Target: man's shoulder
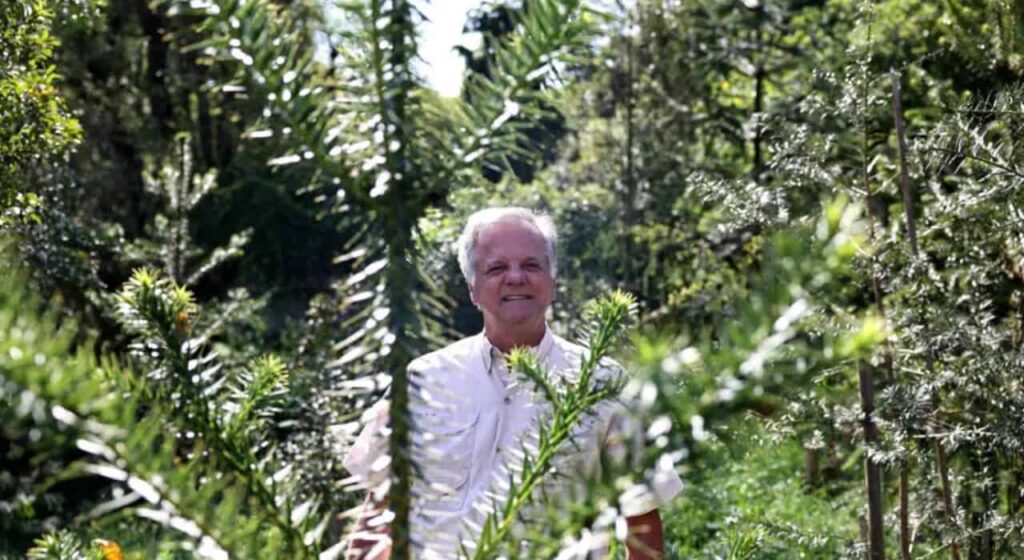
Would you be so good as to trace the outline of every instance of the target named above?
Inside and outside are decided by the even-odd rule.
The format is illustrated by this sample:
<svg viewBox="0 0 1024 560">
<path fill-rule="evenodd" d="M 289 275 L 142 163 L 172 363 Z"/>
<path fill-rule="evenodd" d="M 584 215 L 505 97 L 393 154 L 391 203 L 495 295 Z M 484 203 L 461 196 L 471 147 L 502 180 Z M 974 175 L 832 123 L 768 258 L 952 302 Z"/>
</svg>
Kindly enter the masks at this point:
<svg viewBox="0 0 1024 560">
<path fill-rule="evenodd" d="M 408 366 L 410 370 L 425 372 L 442 368 L 447 369 L 454 367 L 464 367 L 480 359 L 479 339 L 480 334 L 460 339 L 444 347 L 422 355 L 411 361 Z"/>
</svg>

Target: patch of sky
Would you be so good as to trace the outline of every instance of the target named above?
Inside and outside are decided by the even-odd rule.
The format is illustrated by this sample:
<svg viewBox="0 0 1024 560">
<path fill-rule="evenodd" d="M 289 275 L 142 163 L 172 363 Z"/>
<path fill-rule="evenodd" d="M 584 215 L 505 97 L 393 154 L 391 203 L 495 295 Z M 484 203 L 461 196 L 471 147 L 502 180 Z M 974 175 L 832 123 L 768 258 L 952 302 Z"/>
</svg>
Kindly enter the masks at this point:
<svg viewBox="0 0 1024 560">
<path fill-rule="evenodd" d="M 465 66 L 462 57 L 453 49 L 458 45 L 475 50 L 481 43 L 480 33 L 462 33 L 469 12 L 483 4 L 483 0 L 416 0 L 413 5 L 426 19 L 419 25 L 418 47 L 419 57 L 415 64 L 415 71 L 423 77 L 427 85 L 445 97 L 456 97 L 460 94 Z M 330 26 L 343 26 L 343 13 L 335 6 L 333 1 L 328 0 L 323 2 L 326 20 Z M 325 63 L 329 55 L 329 46 L 325 35 L 320 32 L 317 36 L 317 57 Z"/>
</svg>

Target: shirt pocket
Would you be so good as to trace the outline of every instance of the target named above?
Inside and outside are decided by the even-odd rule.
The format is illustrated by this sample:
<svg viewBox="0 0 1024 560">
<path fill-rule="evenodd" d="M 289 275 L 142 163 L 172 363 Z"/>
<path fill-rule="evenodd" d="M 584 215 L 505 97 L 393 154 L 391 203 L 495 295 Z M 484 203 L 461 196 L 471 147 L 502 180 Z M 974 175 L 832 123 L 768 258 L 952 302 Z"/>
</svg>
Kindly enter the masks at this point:
<svg viewBox="0 0 1024 560">
<path fill-rule="evenodd" d="M 429 511 L 449 512 L 459 510 L 465 505 L 474 465 L 474 456 L 480 415 L 475 411 L 471 413 L 426 413 L 419 418 L 414 433 L 414 459 L 419 472 L 419 495 L 423 501 L 423 506 Z"/>
</svg>

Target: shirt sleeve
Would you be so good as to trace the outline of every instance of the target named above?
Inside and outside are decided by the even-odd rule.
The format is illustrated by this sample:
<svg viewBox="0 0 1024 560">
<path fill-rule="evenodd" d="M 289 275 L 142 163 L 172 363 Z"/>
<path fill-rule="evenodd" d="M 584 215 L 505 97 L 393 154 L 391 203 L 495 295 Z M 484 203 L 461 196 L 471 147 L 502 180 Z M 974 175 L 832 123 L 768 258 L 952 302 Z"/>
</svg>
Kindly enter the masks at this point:
<svg viewBox="0 0 1024 560">
<path fill-rule="evenodd" d="M 604 432 L 602 440 L 601 450 L 612 462 L 621 464 L 628 463 L 635 470 L 642 468 L 645 446 L 645 431 L 643 425 L 620 401 L 607 402 L 602 412 Z M 666 454 L 657 461 L 653 470 L 646 472 L 644 478 L 625 491 L 620 497 L 620 508 L 624 516 L 631 517 L 647 513 L 667 504 L 682 491 L 683 484 L 670 458 Z"/>
</svg>

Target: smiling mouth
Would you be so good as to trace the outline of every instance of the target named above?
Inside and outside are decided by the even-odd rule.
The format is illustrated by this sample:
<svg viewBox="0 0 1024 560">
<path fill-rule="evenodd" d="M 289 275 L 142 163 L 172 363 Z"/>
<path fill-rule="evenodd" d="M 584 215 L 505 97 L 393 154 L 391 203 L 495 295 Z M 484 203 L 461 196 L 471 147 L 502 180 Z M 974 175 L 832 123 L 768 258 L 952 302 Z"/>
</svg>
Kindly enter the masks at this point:
<svg viewBox="0 0 1024 560">
<path fill-rule="evenodd" d="M 511 296 L 506 296 L 502 298 L 502 302 L 520 301 L 532 299 L 532 296 L 524 295 L 509 295 Z"/>
</svg>

